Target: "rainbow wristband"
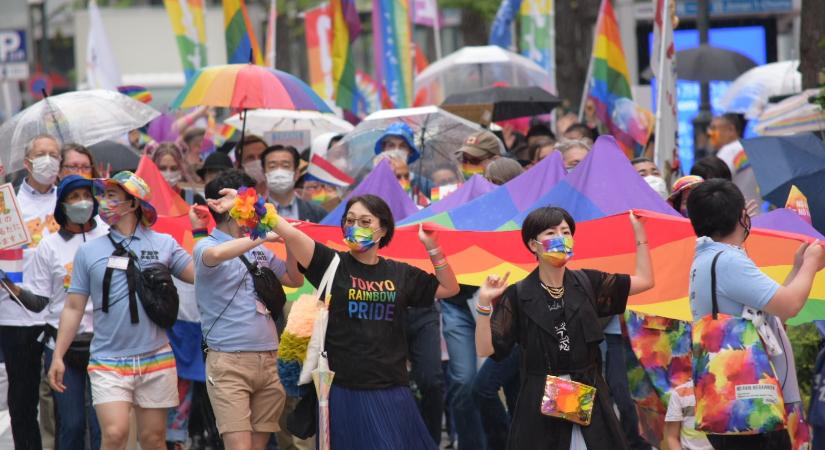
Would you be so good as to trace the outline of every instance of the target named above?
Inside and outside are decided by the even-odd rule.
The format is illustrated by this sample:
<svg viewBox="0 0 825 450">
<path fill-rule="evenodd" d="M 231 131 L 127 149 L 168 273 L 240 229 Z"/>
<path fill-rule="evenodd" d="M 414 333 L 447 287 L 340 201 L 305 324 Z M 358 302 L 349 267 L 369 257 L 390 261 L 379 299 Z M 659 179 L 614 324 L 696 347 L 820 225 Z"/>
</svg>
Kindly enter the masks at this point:
<svg viewBox="0 0 825 450">
<path fill-rule="evenodd" d="M 193 229 L 192 232 L 193 237 L 195 241 L 197 241 L 204 238 L 208 236 L 208 230 L 205 228 L 200 228 L 196 229 Z"/>
<path fill-rule="evenodd" d="M 485 306 L 477 303 L 476 308 L 476 312 L 481 316 L 489 316 L 493 313 L 493 309 L 492 305 Z"/>
</svg>

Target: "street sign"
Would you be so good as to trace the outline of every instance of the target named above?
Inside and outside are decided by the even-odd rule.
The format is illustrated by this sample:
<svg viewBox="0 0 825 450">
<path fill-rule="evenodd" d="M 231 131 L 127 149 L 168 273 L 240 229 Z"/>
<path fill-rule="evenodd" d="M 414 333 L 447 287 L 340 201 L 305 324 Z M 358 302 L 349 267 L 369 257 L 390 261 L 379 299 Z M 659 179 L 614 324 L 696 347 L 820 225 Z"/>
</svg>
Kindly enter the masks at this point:
<svg viewBox="0 0 825 450">
<path fill-rule="evenodd" d="M 0 80 L 26 80 L 29 76 L 29 69 L 25 30 L 19 29 L 8 29 L 4 30 L 0 30 Z"/>
</svg>

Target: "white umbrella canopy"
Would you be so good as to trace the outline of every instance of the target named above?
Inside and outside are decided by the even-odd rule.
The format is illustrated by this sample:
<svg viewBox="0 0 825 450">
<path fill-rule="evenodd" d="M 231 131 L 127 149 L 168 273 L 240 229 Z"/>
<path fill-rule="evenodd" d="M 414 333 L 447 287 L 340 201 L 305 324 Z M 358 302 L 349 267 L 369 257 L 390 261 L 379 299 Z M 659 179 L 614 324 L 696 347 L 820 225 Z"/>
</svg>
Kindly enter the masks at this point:
<svg viewBox="0 0 825 450">
<path fill-rule="evenodd" d="M 720 102 L 721 108 L 727 112 L 744 113 L 748 119 L 757 118 L 763 110 L 769 103 L 769 99 L 774 96 L 788 95 L 800 92 L 801 88 L 801 75 L 798 71 L 799 60 L 791 60 L 762 65 L 751 69 L 741 75 L 731 84 Z"/>
<path fill-rule="evenodd" d="M 62 144 L 73 143 L 88 146 L 109 139 L 120 137 L 131 130 L 141 127 L 161 114 L 151 107 L 118 92 L 105 90 L 88 90 L 71 92 L 49 97 L 38 102 L 18 113 L 0 126 L 0 161 L 9 173 L 23 168 L 26 145 L 35 137 L 46 134 L 53 136 Z"/>
<path fill-rule="evenodd" d="M 261 109 L 246 111 L 246 132 L 261 135 L 268 132 L 287 131 L 308 131 L 310 135 L 310 140 L 314 140 L 318 136 L 327 133 L 335 133 L 344 134 L 353 130 L 354 126 L 348 122 L 332 114 L 313 111 L 301 111 L 270 109 Z M 227 118 L 224 122 L 238 129 L 242 128 L 242 120 L 239 113 Z"/>
<path fill-rule="evenodd" d="M 414 133 L 414 145 L 420 153 L 420 157 L 410 168 L 411 172 L 417 174 L 425 173 L 442 164 L 448 164 L 458 167 L 458 162 L 455 153 L 463 144 L 468 136 L 483 129 L 478 125 L 435 106 L 424 107 L 382 110 L 368 116 L 339 142 L 328 151 L 327 158 L 340 169 L 358 181 L 372 169 L 376 143 L 391 124 L 398 122 L 403 122 L 410 126 Z"/>
<path fill-rule="evenodd" d="M 465 47 L 433 63 L 415 78 L 415 100 L 428 104 L 441 104 L 448 95 L 489 87 L 501 82 L 508 86 L 521 87 L 538 86 L 552 93 L 557 91 L 547 71 L 528 58 L 500 47 L 492 46 L 475 46 Z"/>
</svg>

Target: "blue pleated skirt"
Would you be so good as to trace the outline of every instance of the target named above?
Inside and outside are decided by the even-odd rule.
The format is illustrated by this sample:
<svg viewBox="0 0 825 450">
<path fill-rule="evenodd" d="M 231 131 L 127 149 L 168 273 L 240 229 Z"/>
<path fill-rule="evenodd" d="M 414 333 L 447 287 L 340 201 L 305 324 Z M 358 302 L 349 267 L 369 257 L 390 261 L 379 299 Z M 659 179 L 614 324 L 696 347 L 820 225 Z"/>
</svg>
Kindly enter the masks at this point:
<svg viewBox="0 0 825 450">
<path fill-rule="evenodd" d="M 409 387 L 399 387 L 375 390 L 355 390 L 336 386 L 333 382 L 329 403 L 330 410 L 331 448 L 335 450 L 437 450 L 438 446 L 433 441 L 423 421 Z"/>
</svg>

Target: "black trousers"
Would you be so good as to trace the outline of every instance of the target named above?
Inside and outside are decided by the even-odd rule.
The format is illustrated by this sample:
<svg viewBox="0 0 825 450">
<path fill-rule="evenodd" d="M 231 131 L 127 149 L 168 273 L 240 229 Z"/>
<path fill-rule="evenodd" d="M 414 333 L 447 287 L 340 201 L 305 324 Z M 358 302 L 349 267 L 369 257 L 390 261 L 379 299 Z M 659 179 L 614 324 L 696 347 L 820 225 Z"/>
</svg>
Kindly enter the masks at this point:
<svg viewBox="0 0 825 450">
<path fill-rule="evenodd" d="M 42 444 L 38 421 L 39 387 L 41 379 L 43 344 L 38 339 L 45 327 L 41 326 L 18 327 L 14 326 L 0 326 L 0 344 L 5 357 L 5 362 L 8 379 L 8 404 L 13 438 L 16 450 L 42 450 Z"/>
<path fill-rule="evenodd" d="M 752 435 L 718 435 L 708 434 L 707 437 L 714 449 L 721 450 L 791 450 L 792 446 L 790 436 L 787 430 L 780 430 L 764 434 Z"/>
</svg>

